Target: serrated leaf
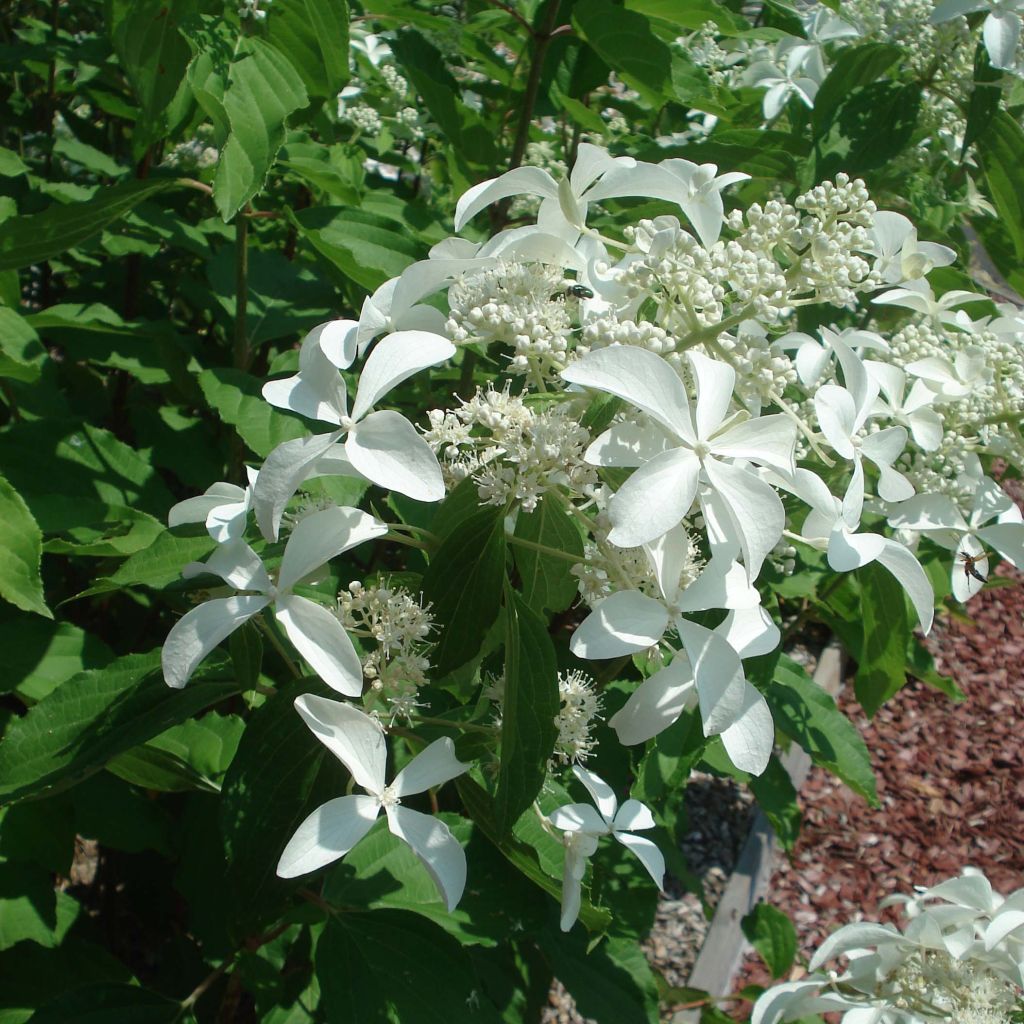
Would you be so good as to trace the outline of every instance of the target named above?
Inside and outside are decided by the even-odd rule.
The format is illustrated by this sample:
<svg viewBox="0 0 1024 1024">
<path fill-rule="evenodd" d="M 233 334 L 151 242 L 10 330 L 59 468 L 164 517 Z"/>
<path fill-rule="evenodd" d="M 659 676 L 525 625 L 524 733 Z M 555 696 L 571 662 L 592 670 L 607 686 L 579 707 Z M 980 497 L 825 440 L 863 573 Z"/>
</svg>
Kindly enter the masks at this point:
<svg viewBox="0 0 1024 1024">
<path fill-rule="evenodd" d="M 217 663 L 211 659 L 184 690 L 169 689 L 158 676 L 160 650 L 122 657 L 102 669 L 90 670 L 74 676 L 8 726 L 0 743 L 0 803 L 58 791 L 100 770 L 111 759 L 238 691 L 237 683 L 213 680 Z"/>
<path fill-rule="evenodd" d="M 83 243 L 143 201 L 176 186 L 176 179 L 150 178 L 143 180 L 134 180 L 103 188 L 92 198 L 66 205 L 57 203 L 40 213 L 13 217 L 0 223 L 0 271 L 24 267 L 43 262 Z"/>
<path fill-rule="evenodd" d="M 239 210 L 261 190 L 284 139 L 287 116 L 308 105 L 309 99 L 303 82 L 287 58 L 280 51 L 256 38 L 249 37 L 239 48 L 239 55 L 230 66 L 227 86 L 222 102 L 230 128 L 230 134 L 222 150 L 214 181 L 214 201 L 224 221 L 230 221 Z"/>
<path fill-rule="evenodd" d="M 281 442 L 305 436 L 310 431 L 301 418 L 278 411 L 261 397 L 262 382 L 244 371 L 227 368 L 203 370 L 199 377 L 199 384 L 207 401 L 223 422 L 233 426 L 249 448 L 258 455 L 264 457 Z"/>
<path fill-rule="evenodd" d="M 773 978 L 781 978 L 793 964 L 797 948 L 797 936 L 794 926 L 787 915 L 769 904 L 759 903 L 750 913 L 742 919 L 741 926 L 744 934 L 757 951 L 771 972 Z"/>
<path fill-rule="evenodd" d="M 555 722 L 560 707 L 555 652 L 544 622 L 511 587 L 506 587 L 505 680 L 502 707 L 501 747 L 496 804 L 498 828 L 507 833 L 521 814 L 531 806 L 543 784 L 558 732 Z"/>
<path fill-rule="evenodd" d="M 0 596 L 22 610 L 52 618 L 52 613 L 46 604 L 40 573 L 42 537 L 39 527 L 21 496 L 4 477 L 0 475 Z"/>
<path fill-rule="evenodd" d="M 498 616 L 505 569 L 506 539 L 504 529 L 504 509 L 490 506 L 480 509 L 463 520 L 458 529 L 447 537 L 432 557 L 423 581 L 424 597 L 433 605 L 433 616 L 438 625 L 439 633 L 432 660 L 438 672 L 443 675 L 466 663 L 480 650 L 488 630 Z"/>
<path fill-rule="evenodd" d="M 16 614 L 0 623 L 0 648 L 6 652 L 4 673 L 0 680 L 0 692 L 17 689 L 20 694 L 32 701 L 40 700 L 74 675 L 84 670 L 101 667 L 113 660 L 113 654 L 103 642 L 70 623 L 49 621 L 36 617 Z"/>
<path fill-rule="evenodd" d="M 346 0 L 277 0 L 269 10 L 268 27 L 268 41 L 284 54 L 302 79 L 308 94 L 313 97 L 334 99 L 349 79 L 349 13 Z"/>
<path fill-rule="evenodd" d="M 569 607 L 577 594 L 578 580 L 572 573 L 573 564 L 569 559 L 557 557 L 532 548 L 513 544 L 513 552 L 522 583 L 522 596 L 528 606 L 536 612 L 560 612 Z M 516 524 L 515 537 L 525 541 L 547 547 L 571 556 L 577 556 L 581 563 L 584 558 L 583 542 L 579 529 L 558 500 L 544 495 L 533 512 L 528 513 L 521 511 Z"/>
<path fill-rule="evenodd" d="M 784 655 L 779 659 L 773 679 L 763 690 L 777 727 L 802 747 L 815 763 L 827 768 L 873 805 L 877 804 L 876 785 L 869 752 L 858 730 L 838 708 L 831 696 L 809 677 L 800 665 Z"/>
</svg>

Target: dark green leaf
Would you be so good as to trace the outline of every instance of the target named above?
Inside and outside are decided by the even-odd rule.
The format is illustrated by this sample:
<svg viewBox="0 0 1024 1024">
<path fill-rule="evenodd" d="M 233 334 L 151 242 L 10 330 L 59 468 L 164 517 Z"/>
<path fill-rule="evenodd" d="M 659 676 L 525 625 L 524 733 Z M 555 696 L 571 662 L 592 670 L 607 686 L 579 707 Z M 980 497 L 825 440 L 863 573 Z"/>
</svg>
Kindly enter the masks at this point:
<svg viewBox="0 0 1024 1024">
<path fill-rule="evenodd" d="M 629 10 L 643 14 L 649 18 L 662 20 L 681 30 L 688 31 L 696 31 L 708 22 L 714 23 L 722 34 L 728 35 L 734 32 L 744 32 L 750 29 L 750 24 L 745 19 L 734 14 L 715 0 L 638 0 L 626 0 L 625 7 Z"/>
<path fill-rule="evenodd" d="M 511 587 L 506 587 L 505 681 L 502 708 L 501 751 L 496 802 L 498 828 L 507 833 L 520 815 L 530 807 L 543 784 L 558 732 L 555 722 L 560 705 L 555 654 L 545 623 Z"/>
<path fill-rule="evenodd" d="M 857 655 L 858 669 L 855 681 L 855 694 L 868 716 L 872 717 L 883 704 L 906 684 L 906 654 L 912 631 L 904 591 L 893 575 L 876 562 L 856 570 L 861 592 L 861 610 L 863 626 L 863 643 Z"/>
<path fill-rule="evenodd" d="M 801 823 L 801 813 L 796 800 L 797 795 L 789 776 L 779 760 L 773 754 L 765 771 L 759 776 L 749 778 L 749 785 L 759 806 L 771 824 L 776 836 L 784 850 L 791 851 L 798 837 Z"/>
<path fill-rule="evenodd" d="M 535 549 L 513 544 L 516 565 L 522 581 L 522 595 L 527 605 L 537 613 L 562 611 L 570 606 L 577 592 L 578 579 L 570 573 L 573 565 L 570 560 L 549 555 Z M 554 549 L 583 561 L 583 542 L 579 529 L 556 498 L 544 495 L 532 513 L 520 512 L 516 525 L 515 536 L 522 540 Z"/>
<path fill-rule="evenodd" d="M 787 972 L 794 962 L 797 946 L 797 936 L 794 926 L 787 915 L 769 904 L 759 903 L 741 922 L 743 933 L 760 955 L 771 972 L 773 978 L 780 978 Z"/>
<path fill-rule="evenodd" d="M 46 603 L 40 575 L 41 545 L 41 532 L 29 509 L 19 494 L 4 477 L 0 476 L 0 597 L 25 611 L 53 618 L 52 613 Z"/>
<path fill-rule="evenodd" d="M 262 660 L 263 648 L 262 639 L 258 629 L 253 622 L 249 621 L 233 632 L 229 641 L 229 649 L 236 677 L 242 687 L 246 689 L 255 688 L 258 682 Z"/>
<path fill-rule="evenodd" d="M 121 657 L 105 668 L 86 671 L 73 677 L 9 725 L 0 744 L 0 802 L 59 791 L 101 769 L 111 758 L 149 739 L 238 691 L 236 683 L 202 678 L 215 673 L 215 667 L 203 668 L 184 690 L 171 690 L 157 675 L 161 653 L 157 650 L 148 653 Z"/>
<path fill-rule="evenodd" d="M 836 110 L 854 89 L 871 84 L 901 58 L 903 51 L 899 46 L 883 43 L 869 43 L 842 49 L 835 64 L 822 84 L 815 98 L 813 112 L 813 123 L 816 135 L 823 134 Z"/>
<path fill-rule="evenodd" d="M 70 623 L 47 621 L 37 617 L 16 614 L 0 622 L 0 648 L 6 652 L 5 670 L 0 681 L 0 691 L 17 689 L 21 695 L 33 701 L 40 700 L 74 675 L 86 669 L 103 667 L 113 659 L 113 654 L 103 642 Z"/>
<path fill-rule="evenodd" d="M 34 329 L 25 319 L 12 309 L 0 305 L 0 376 L 26 382 L 32 382 L 38 380 L 41 370 L 40 364 L 45 352 Z"/>
<path fill-rule="evenodd" d="M 1001 86 L 1002 72 L 991 65 L 986 46 L 980 40 L 976 48 L 973 79 L 974 87 L 971 92 L 967 113 L 966 127 L 961 150 L 961 161 L 974 142 L 986 134 L 998 110 L 1002 93 Z"/>
<path fill-rule="evenodd" d="M 269 9 L 268 28 L 268 41 L 284 54 L 301 77 L 310 96 L 333 100 L 349 80 L 348 54 L 349 50 L 349 14 L 346 0 L 279 0 Z"/>
<path fill-rule="evenodd" d="M 481 508 L 463 521 L 459 529 L 445 539 L 431 560 L 423 581 L 424 596 L 433 606 L 433 614 L 439 629 L 439 639 L 432 659 L 438 672 L 443 675 L 466 663 L 479 652 L 488 630 L 497 618 L 501 602 L 501 591 L 505 568 L 506 540 L 504 526 L 504 509 L 491 506 Z"/>
<path fill-rule="evenodd" d="M 144 180 L 135 180 L 103 188 L 93 198 L 67 205 L 56 203 L 40 213 L 14 217 L 0 223 L 0 270 L 16 269 L 45 261 L 83 243 L 143 201 L 176 185 L 175 179 L 152 178 Z"/>
<path fill-rule="evenodd" d="M 933 656 L 922 640 L 916 634 L 911 636 L 907 654 L 907 671 L 914 678 L 943 693 L 952 700 L 958 703 L 966 699 L 967 695 L 959 688 L 952 677 L 941 674 L 937 669 Z"/>
<path fill-rule="evenodd" d="M 808 676 L 801 666 L 787 657 L 781 656 L 773 678 L 764 691 L 777 727 L 802 747 L 814 761 L 835 774 L 854 790 L 873 804 L 877 803 L 875 779 L 868 750 L 858 730 L 837 707 L 832 697 Z"/>
<path fill-rule="evenodd" d="M 74 990 L 49 1003 L 31 1017 L 29 1024 L 106 1024 L 113 1021 L 123 1024 L 174 1024 L 182 1019 L 180 1003 L 148 990 L 128 985 L 96 985 Z"/>
<path fill-rule="evenodd" d="M 988 186 L 1002 226 L 1010 237 L 1014 246 L 1018 263 L 1024 259 L 1024 160 L 1020 157 L 1024 150 L 1024 129 L 1009 113 L 999 112 L 992 119 L 988 130 L 978 142 L 977 148 Z"/>
</svg>

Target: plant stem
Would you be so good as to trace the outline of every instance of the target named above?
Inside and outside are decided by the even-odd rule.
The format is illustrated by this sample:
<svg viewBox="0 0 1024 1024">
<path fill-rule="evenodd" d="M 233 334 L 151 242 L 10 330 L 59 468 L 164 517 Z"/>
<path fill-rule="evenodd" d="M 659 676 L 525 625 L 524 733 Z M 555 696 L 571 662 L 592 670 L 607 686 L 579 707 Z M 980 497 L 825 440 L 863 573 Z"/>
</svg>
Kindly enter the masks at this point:
<svg viewBox="0 0 1024 1024">
<path fill-rule="evenodd" d="M 466 723 L 430 717 L 415 716 L 415 725 L 433 725 L 444 728 L 448 728 L 466 731 L 485 733 L 492 736 L 497 730 L 493 727 L 479 725 L 472 723 Z"/>
<path fill-rule="evenodd" d="M 246 325 L 247 306 L 248 248 L 248 222 L 247 211 L 243 210 L 235 218 L 236 237 L 235 270 L 235 299 L 234 344 L 234 364 L 236 368 L 244 369 L 248 367 L 251 357 Z"/>
<path fill-rule="evenodd" d="M 384 535 L 383 539 L 389 541 L 407 546 L 428 552 L 432 550 L 432 546 L 427 543 L 405 535 L 401 533 L 390 532 Z"/>
<path fill-rule="evenodd" d="M 533 55 L 528 74 L 517 130 L 509 163 L 510 170 L 520 166 L 524 155 L 529 135 L 529 129 L 536 103 L 545 56 L 554 31 L 561 0 L 549 0 L 549 5 L 541 28 L 533 33 Z"/>
<path fill-rule="evenodd" d="M 257 625 L 268 638 L 271 644 L 285 663 L 289 670 L 296 679 L 301 679 L 303 674 L 298 666 L 286 649 L 270 624 L 266 620 L 262 615 L 256 618 Z"/>
<path fill-rule="evenodd" d="M 511 535 L 506 535 L 507 541 L 513 545 L 529 549 L 576 564 L 579 564 L 583 559 L 579 556 L 565 552 L 531 541 Z"/>
</svg>

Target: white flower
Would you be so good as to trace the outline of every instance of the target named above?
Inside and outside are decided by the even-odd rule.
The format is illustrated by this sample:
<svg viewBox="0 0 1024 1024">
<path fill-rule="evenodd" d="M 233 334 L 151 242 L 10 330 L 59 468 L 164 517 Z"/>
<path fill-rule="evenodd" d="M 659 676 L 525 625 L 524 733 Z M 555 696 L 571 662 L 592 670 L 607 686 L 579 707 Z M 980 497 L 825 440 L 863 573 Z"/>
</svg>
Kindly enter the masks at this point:
<svg viewBox="0 0 1024 1024">
<path fill-rule="evenodd" d="M 317 738 L 347 767 L 354 781 L 368 795 L 350 795 L 332 799 L 315 810 L 299 826 L 282 853 L 277 869 L 278 876 L 288 878 L 308 873 L 344 856 L 366 835 L 381 812 L 385 811 L 389 830 L 412 849 L 436 885 L 449 912 L 458 904 L 465 886 L 466 864 L 464 851 L 446 825 L 435 817 L 401 806 L 402 798 L 437 787 L 465 772 L 469 766 L 457 760 L 451 738 L 438 739 L 425 748 L 398 773 L 390 785 L 384 785 L 387 753 L 383 730 L 377 721 L 349 704 L 306 693 L 295 700 L 296 709 Z"/>
<path fill-rule="evenodd" d="M 608 541 L 623 547 L 635 547 L 653 540 L 678 524 L 690 511 L 701 477 L 724 499 L 730 525 L 740 545 L 749 578 L 755 579 L 765 558 L 781 537 L 785 514 L 777 494 L 746 466 L 730 460 L 747 460 L 772 467 L 784 474 L 791 472 L 797 430 L 783 414 L 742 420 L 743 414 L 729 416 L 736 374 L 730 366 L 694 352 L 687 353 L 697 385 L 697 406 L 693 415 L 684 385 L 668 362 L 649 351 L 620 345 L 591 352 L 561 372 L 565 381 L 617 395 L 648 414 L 656 422 L 646 429 L 629 422 L 614 425 L 592 444 L 585 458 L 593 464 L 605 466 L 640 466 L 611 499 L 608 512 L 613 526 Z"/>
<path fill-rule="evenodd" d="M 242 540 L 232 540 L 220 546 L 205 563 L 191 563 L 182 573 L 188 579 L 204 573 L 214 573 L 243 594 L 207 601 L 186 613 L 172 628 L 162 648 L 163 675 L 168 685 L 179 689 L 185 685 L 201 661 L 233 631 L 271 604 L 276 618 L 298 651 L 330 687 L 351 696 L 359 696 L 363 685 L 360 660 L 338 619 L 325 607 L 291 592 L 293 587 L 336 556 L 357 545 L 387 532 L 387 526 L 361 510 L 345 507 L 332 507 L 308 516 L 297 525 L 286 544 L 276 583 L 272 581 L 260 557 Z"/>
<path fill-rule="evenodd" d="M 1010 71 L 1015 68 L 1017 46 L 1020 38 L 1024 8 L 1024 0 L 941 0 L 932 15 L 932 23 L 937 24 L 958 16 L 986 10 L 990 12 L 983 25 L 983 39 L 993 67 Z"/>
<path fill-rule="evenodd" d="M 204 494 L 177 503 L 168 511 L 168 527 L 173 527 L 188 523 L 203 522 L 212 538 L 220 543 L 241 538 L 244 533 L 252 499 L 252 491 L 258 472 L 246 466 L 248 485 L 245 489 L 227 482 L 216 482 L 209 487 Z"/>
<path fill-rule="evenodd" d="M 419 371 L 450 358 L 456 349 L 445 337 L 422 331 L 405 331 L 392 334 L 378 342 L 362 366 L 353 407 L 349 411 L 345 387 L 338 370 L 354 358 L 355 334 L 351 321 L 339 321 L 349 326 L 343 329 L 342 344 L 325 348 L 324 337 L 313 331 L 303 341 L 298 375 L 265 384 L 263 394 L 270 404 L 339 426 L 339 430 L 281 443 L 266 459 L 254 488 L 253 505 L 259 527 L 267 540 L 276 538 L 284 508 L 303 480 L 314 474 L 356 475 L 420 501 L 439 501 L 446 492 L 435 453 L 407 419 L 392 410 L 370 411 L 385 394 Z"/>
<path fill-rule="evenodd" d="M 957 352 L 952 361 L 936 356 L 931 356 L 909 363 L 905 368 L 908 373 L 921 379 L 935 395 L 937 401 L 946 402 L 956 401 L 968 397 L 983 383 L 987 382 L 991 375 L 987 363 L 984 348 L 971 345 Z"/>
<path fill-rule="evenodd" d="M 881 211 L 875 214 L 872 229 L 876 260 L 874 269 L 886 284 L 898 285 L 906 281 L 922 278 L 935 268 L 947 266 L 954 262 L 956 255 L 955 251 L 941 244 L 918 241 L 916 228 L 909 219 L 897 212 Z"/>
<path fill-rule="evenodd" d="M 374 67 L 378 67 L 384 59 L 392 55 L 392 51 L 390 47 L 379 35 L 368 33 L 362 36 L 353 35 L 350 41 L 351 49 L 363 53 Z"/>
<path fill-rule="evenodd" d="M 561 911 L 561 929 L 569 932 L 578 915 L 581 902 L 581 884 L 587 860 L 596 850 L 600 836 L 610 835 L 637 856 L 660 890 L 663 886 L 665 867 L 663 856 L 654 843 L 632 833 L 652 828 L 656 825 L 651 812 L 643 803 L 631 798 L 620 807 L 610 786 L 596 775 L 576 764 L 572 771 L 589 792 L 598 810 L 588 804 L 569 804 L 555 810 L 548 818 L 552 826 L 561 833 L 566 848 Z"/>
<path fill-rule="evenodd" d="M 796 95 L 808 108 L 813 108 L 816 95 L 826 73 L 819 46 L 794 37 L 789 37 L 778 44 L 773 60 L 763 60 L 752 63 L 743 75 L 744 84 L 767 89 L 763 102 L 763 116 L 770 122 L 780 115 L 791 97 Z"/>
<path fill-rule="evenodd" d="M 877 304 L 898 306 L 910 309 L 928 316 L 938 324 L 955 324 L 956 320 L 951 310 L 957 306 L 972 302 L 990 301 L 987 296 L 962 290 L 952 290 L 936 298 L 933 291 L 926 281 L 919 279 L 904 282 L 902 286 L 892 289 L 874 297 L 872 301 Z"/>
<path fill-rule="evenodd" d="M 779 338 L 776 344 L 786 350 L 795 348 L 797 352 L 795 363 L 800 381 L 809 388 L 816 384 L 827 371 L 834 355 L 841 366 L 848 387 L 852 387 L 854 380 L 863 376 L 859 363 L 859 351 L 866 349 L 885 352 L 889 350 L 889 344 L 875 332 L 850 328 L 837 332 L 827 327 L 819 328 L 820 342 L 805 333 L 793 332 Z"/>
<path fill-rule="evenodd" d="M 908 428 L 918 446 L 925 451 L 934 451 L 941 445 L 943 434 L 943 422 L 941 416 L 930 406 L 937 395 L 921 380 L 916 380 L 906 395 L 906 375 L 902 369 L 891 364 L 867 360 L 863 364 L 873 379 L 878 383 L 884 398 L 877 398 L 871 415 L 883 414 Z"/>
</svg>

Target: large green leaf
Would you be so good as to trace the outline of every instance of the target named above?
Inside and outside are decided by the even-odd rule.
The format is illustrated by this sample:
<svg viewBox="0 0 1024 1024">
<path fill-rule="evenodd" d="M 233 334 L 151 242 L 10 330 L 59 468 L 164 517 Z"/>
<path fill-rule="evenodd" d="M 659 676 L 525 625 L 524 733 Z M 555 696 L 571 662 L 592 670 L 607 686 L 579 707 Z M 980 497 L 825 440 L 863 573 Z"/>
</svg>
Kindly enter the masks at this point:
<svg viewBox="0 0 1024 1024">
<path fill-rule="evenodd" d="M 183 690 L 171 690 L 157 675 L 161 652 L 123 656 L 102 669 L 89 670 L 74 676 L 9 725 L 0 744 L 0 798 L 2 802 L 58 791 L 96 772 L 118 754 L 144 742 L 207 707 L 237 692 L 237 684 L 215 677 L 218 663 L 212 658 Z"/>
<path fill-rule="evenodd" d="M 454 938 L 419 916 L 394 910 L 383 910 L 368 914 L 343 914 L 330 919 L 317 945 L 316 968 L 322 991 L 321 1007 L 329 1024 L 348 1024 L 355 1021 L 391 1021 L 406 1024 L 446 1024 L 469 1020 L 483 1024 L 499 1024 L 501 1018 L 484 993 L 485 989 L 470 960 Z"/>
<path fill-rule="evenodd" d="M 303 81 L 307 92 L 312 97 L 334 99 L 349 79 L 349 13 L 346 0 L 278 0 L 269 9 L 268 40 L 286 56 Z"/>
<path fill-rule="evenodd" d="M 907 653 L 913 628 L 907 610 L 907 601 L 902 587 L 892 574 L 876 562 L 857 569 L 857 577 L 860 584 L 863 640 L 860 650 L 856 652 L 858 667 L 854 685 L 857 698 L 869 717 L 873 716 L 881 706 L 905 685 L 907 678 Z"/>
<path fill-rule="evenodd" d="M 877 802 L 876 785 L 869 752 L 858 730 L 838 708 L 832 697 L 810 678 L 800 665 L 784 655 L 779 659 L 773 678 L 764 691 L 777 727 L 801 746 L 811 757 L 814 762 L 834 773 L 856 792 L 873 804 Z"/>
<path fill-rule="evenodd" d="M 303 81 L 286 56 L 278 50 L 256 38 L 248 38 L 239 48 L 238 58 L 231 63 L 222 103 L 230 128 L 230 134 L 223 148 L 214 181 L 214 199 L 218 210 L 226 222 L 262 189 L 275 158 L 284 140 L 287 117 L 296 110 L 305 107 L 309 101 Z"/>
<path fill-rule="evenodd" d="M 113 659 L 113 654 L 102 641 L 68 622 L 57 622 L 17 614 L 0 622 L 0 649 L 5 651 L 5 669 L 0 681 L 0 692 L 16 689 L 22 696 L 34 701 L 40 700 L 74 675 L 86 669 L 103 667 Z"/>
<path fill-rule="evenodd" d="M 1016 254 L 1018 265 L 1024 258 L 1024 139 L 1024 128 L 1008 113 L 1001 111 L 992 118 L 987 130 L 978 141 L 977 147 L 988 186 L 1002 226 L 1012 241 Z"/>
<path fill-rule="evenodd" d="M 39 527 L 21 496 L 4 477 L 0 476 L 0 596 L 23 610 L 52 618 L 52 613 L 46 604 L 40 573 L 42 539 Z"/>
<path fill-rule="evenodd" d="M 41 213 L 13 217 L 0 223 L 0 271 L 25 267 L 45 261 L 83 243 L 143 201 L 176 185 L 175 179 L 151 178 L 144 180 L 135 180 L 103 188 L 93 198 L 69 204 L 55 203 Z"/>
<path fill-rule="evenodd" d="M 514 557 L 522 582 L 522 594 L 527 605 L 536 612 L 559 612 L 569 607 L 577 592 L 578 579 L 570 572 L 574 564 L 568 559 L 548 554 L 535 548 L 512 544 Z M 573 556 L 582 562 L 584 558 L 583 540 L 578 527 L 557 499 L 544 495 L 532 513 L 520 512 L 516 525 L 515 536 L 521 540 Z"/>
<path fill-rule="evenodd" d="M 797 949 L 797 937 L 795 928 L 787 915 L 769 904 L 759 903 L 741 922 L 744 934 L 760 955 L 771 972 L 773 978 L 779 978 L 789 970 L 793 963 Z"/>
<path fill-rule="evenodd" d="M 41 372 L 40 364 L 45 353 L 34 328 L 14 310 L 6 306 L 0 306 L 0 376 L 25 382 L 37 381 Z"/>
<path fill-rule="evenodd" d="M 181 1003 L 155 992 L 135 986 L 106 984 L 89 986 L 72 991 L 47 1004 L 30 1018 L 29 1024 L 94 1024 L 116 1021 L 120 1024 L 173 1024 L 191 1019 L 183 1014 Z"/>
<path fill-rule="evenodd" d="M 31 941 L 46 947 L 53 947 L 59 944 L 81 910 L 81 906 L 73 897 L 55 890 L 50 872 L 35 865 L 7 861 L 0 863 L 0 951 L 8 949 L 21 941 Z"/>
<path fill-rule="evenodd" d="M 741 33 L 750 30 L 749 22 L 733 13 L 724 5 L 712 0 L 626 0 L 625 8 L 642 14 L 650 18 L 662 20 L 676 28 L 687 31 L 696 31 L 709 22 L 715 23 L 722 34 Z"/>
<path fill-rule="evenodd" d="M 440 631 L 432 659 L 438 672 L 445 674 L 469 661 L 481 648 L 488 630 L 497 618 L 501 603 L 501 592 L 505 569 L 506 539 L 504 529 L 504 509 L 490 506 L 481 508 L 463 521 L 459 529 L 446 538 L 432 558 L 423 580 L 424 595 L 433 607 L 433 614 Z"/>
<path fill-rule="evenodd" d="M 545 623 L 512 587 L 506 587 L 505 621 L 506 625 L 504 691 L 502 707 L 501 749 L 496 806 L 498 827 L 507 833 L 520 815 L 530 807 L 542 787 L 557 736 L 556 719 L 560 705 L 555 654 Z"/>
<path fill-rule="evenodd" d="M 815 98 L 813 113 L 814 134 L 822 134 L 839 106 L 854 89 L 874 82 L 904 54 L 899 46 L 883 43 L 868 43 L 862 45 L 841 50 L 835 64 L 823 82 Z"/>
</svg>

